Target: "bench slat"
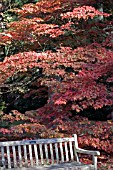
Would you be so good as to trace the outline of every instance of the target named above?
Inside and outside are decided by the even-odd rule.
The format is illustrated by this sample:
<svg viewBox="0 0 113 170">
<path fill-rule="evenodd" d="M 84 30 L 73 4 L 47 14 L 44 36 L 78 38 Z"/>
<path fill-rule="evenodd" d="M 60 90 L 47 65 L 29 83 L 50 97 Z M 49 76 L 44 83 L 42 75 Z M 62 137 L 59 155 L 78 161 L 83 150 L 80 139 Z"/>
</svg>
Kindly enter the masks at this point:
<svg viewBox="0 0 113 170">
<path fill-rule="evenodd" d="M 11 163 L 10 154 L 10 150 L 8 145 L 7 148 L 7 153 L 8 165 L 9 170 L 11 167 Z"/>
<path fill-rule="evenodd" d="M 44 164 L 43 155 L 42 144 L 39 144 L 39 147 L 41 159 L 41 164 Z"/>
<path fill-rule="evenodd" d="M 38 145 L 34 144 L 34 149 L 36 162 L 37 167 L 39 165 L 38 161 L 38 157 L 37 146 Z"/>
<path fill-rule="evenodd" d="M 23 148 L 24 149 L 24 153 L 25 165 L 29 164 L 28 163 L 27 152 L 26 145 L 24 145 Z"/>
<path fill-rule="evenodd" d="M 32 149 L 31 145 L 29 145 L 29 149 L 30 161 L 31 166 L 33 167 L 33 158 L 32 153 Z"/>
<path fill-rule="evenodd" d="M 71 160 L 74 160 L 73 153 L 72 144 L 71 140 L 69 143 L 70 151 Z"/>
<path fill-rule="evenodd" d="M 55 143 L 55 151 L 57 164 L 59 163 L 59 159 L 58 150 L 58 145 L 59 144 Z"/>
<path fill-rule="evenodd" d="M 46 163 L 49 164 L 49 160 L 48 153 L 48 149 L 47 144 L 44 144 L 45 153 L 46 159 Z"/>
<path fill-rule="evenodd" d="M 52 144 L 50 142 L 50 152 L 51 156 L 52 164 L 54 164 L 54 161 L 53 150 Z"/>
<path fill-rule="evenodd" d="M 4 151 L 4 147 L 2 145 L 1 149 L 2 159 L 3 168 L 7 167 L 5 166 L 5 162 Z"/>
<path fill-rule="evenodd" d="M 21 150 L 21 146 L 19 144 L 18 148 L 18 152 L 19 162 L 19 167 L 22 167 L 22 155 Z"/>
<path fill-rule="evenodd" d="M 60 148 L 61 158 L 61 162 L 64 162 L 64 158 L 63 149 L 62 142 L 60 142 Z"/>
<path fill-rule="evenodd" d="M 68 153 L 67 142 L 63 143 L 65 144 L 65 148 L 66 158 L 67 163 L 69 160 Z"/>
<path fill-rule="evenodd" d="M 14 166 L 16 169 L 17 165 L 16 154 L 15 146 L 12 146 L 13 156 Z"/>
<path fill-rule="evenodd" d="M 56 143 L 65 142 L 74 141 L 74 138 L 72 137 L 70 138 L 59 138 L 45 139 L 30 140 L 16 141 L 12 141 L 4 142 L 0 142 L 0 147 L 3 146 L 15 146 L 22 145 L 37 144 L 45 144 Z"/>
</svg>

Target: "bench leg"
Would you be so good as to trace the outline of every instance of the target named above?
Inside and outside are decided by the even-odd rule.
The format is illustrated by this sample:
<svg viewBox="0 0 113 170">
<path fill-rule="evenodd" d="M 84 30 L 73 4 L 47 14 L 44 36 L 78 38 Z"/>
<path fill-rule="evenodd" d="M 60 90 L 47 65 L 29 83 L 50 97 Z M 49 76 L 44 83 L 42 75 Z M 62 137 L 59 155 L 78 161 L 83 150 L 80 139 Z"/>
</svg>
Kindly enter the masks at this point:
<svg viewBox="0 0 113 170">
<path fill-rule="evenodd" d="M 97 170 L 97 156 L 94 156 L 93 154 L 93 158 L 94 170 Z"/>
</svg>

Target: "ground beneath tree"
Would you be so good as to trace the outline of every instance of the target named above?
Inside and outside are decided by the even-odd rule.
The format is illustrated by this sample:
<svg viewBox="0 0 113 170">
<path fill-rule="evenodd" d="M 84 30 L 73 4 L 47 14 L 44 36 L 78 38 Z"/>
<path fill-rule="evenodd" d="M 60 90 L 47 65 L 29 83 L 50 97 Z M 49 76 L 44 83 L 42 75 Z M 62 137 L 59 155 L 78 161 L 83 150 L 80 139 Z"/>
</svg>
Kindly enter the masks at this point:
<svg viewBox="0 0 113 170">
<path fill-rule="evenodd" d="M 24 115 L 20 113 L 16 110 L 14 110 L 8 114 L 6 114 L 2 112 L 0 112 L 0 141 L 13 140 L 33 139 L 40 138 L 45 138 L 66 137 L 71 137 L 75 132 L 78 136 L 78 138 L 79 146 L 82 148 L 94 150 L 99 150 L 101 154 L 99 158 L 98 157 L 98 162 L 99 170 L 113 170 L 113 122 L 109 121 L 90 121 L 86 118 L 81 116 L 77 116 L 77 115 L 70 118 L 65 116 L 66 117 L 62 117 L 57 115 L 57 117 L 50 117 L 47 115 L 39 115 L 36 110 L 28 111 L 26 111 Z M 81 161 L 85 163 L 91 162 L 88 156 L 83 156 L 85 157 L 81 157 Z"/>
</svg>

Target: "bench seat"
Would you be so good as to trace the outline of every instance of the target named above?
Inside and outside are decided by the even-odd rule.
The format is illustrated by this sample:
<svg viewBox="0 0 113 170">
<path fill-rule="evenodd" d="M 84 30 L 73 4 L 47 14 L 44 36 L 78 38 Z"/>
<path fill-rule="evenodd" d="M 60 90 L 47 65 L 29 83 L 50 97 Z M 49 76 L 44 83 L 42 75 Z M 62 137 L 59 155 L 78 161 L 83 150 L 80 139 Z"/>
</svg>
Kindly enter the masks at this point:
<svg viewBox="0 0 113 170">
<path fill-rule="evenodd" d="M 53 165 L 47 165 L 35 167 L 28 168 L 22 167 L 24 168 L 17 168 L 12 170 L 94 170 L 94 166 L 92 165 L 79 164 L 76 162 L 70 162 L 68 163 L 64 163 Z"/>
</svg>

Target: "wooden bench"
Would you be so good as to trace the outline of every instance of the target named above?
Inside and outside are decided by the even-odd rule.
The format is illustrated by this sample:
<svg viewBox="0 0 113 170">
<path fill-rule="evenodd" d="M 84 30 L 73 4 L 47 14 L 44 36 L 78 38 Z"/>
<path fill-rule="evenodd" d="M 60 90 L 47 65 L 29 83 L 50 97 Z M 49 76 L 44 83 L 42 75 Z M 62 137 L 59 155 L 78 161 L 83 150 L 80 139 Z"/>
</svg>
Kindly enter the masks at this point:
<svg viewBox="0 0 113 170">
<path fill-rule="evenodd" d="M 29 170 L 37 170 L 35 169 L 42 170 L 69 170 L 67 169 L 76 170 L 97 170 L 97 156 L 101 154 L 100 153 L 99 151 L 90 151 L 82 149 L 78 147 L 77 136 L 78 135 L 74 134 L 73 137 L 67 138 L 62 138 L 42 139 L 32 140 L 14 141 L 0 142 L 0 170 L 12 169 L 14 168 L 15 170 L 19 169 L 24 170 L 28 169 Z M 91 165 L 86 165 L 82 164 L 79 160 L 78 153 L 88 154 L 92 156 L 93 160 Z"/>
</svg>

